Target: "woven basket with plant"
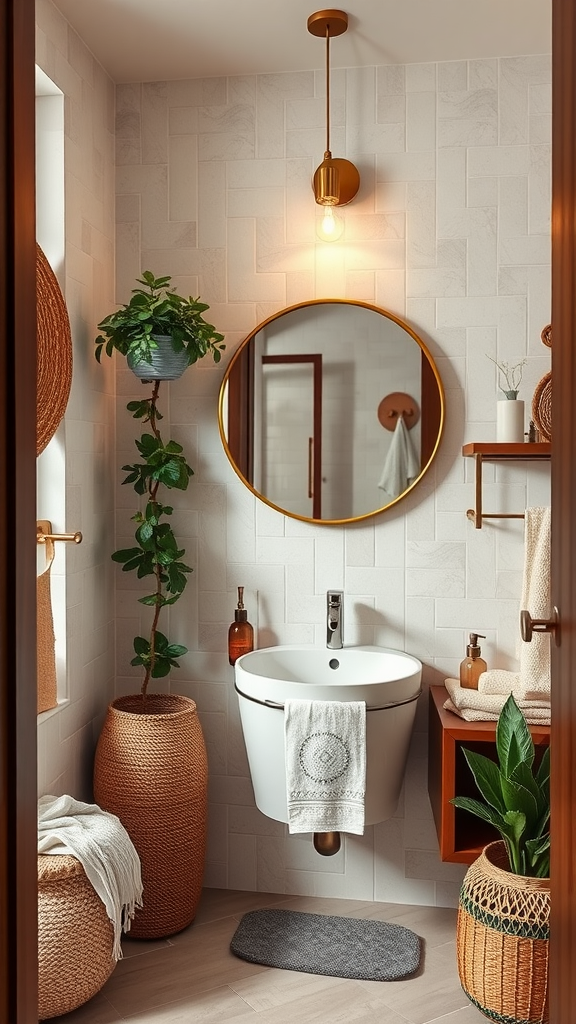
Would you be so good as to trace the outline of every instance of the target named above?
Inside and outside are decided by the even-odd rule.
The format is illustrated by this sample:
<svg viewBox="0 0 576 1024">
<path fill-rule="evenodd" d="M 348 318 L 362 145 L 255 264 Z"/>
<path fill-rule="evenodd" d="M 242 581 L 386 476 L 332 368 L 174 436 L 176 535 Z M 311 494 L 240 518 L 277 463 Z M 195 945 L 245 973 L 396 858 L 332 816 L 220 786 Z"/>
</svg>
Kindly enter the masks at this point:
<svg viewBox="0 0 576 1024">
<path fill-rule="evenodd" d="M 511 694 L 503 708 L 496 727 L 497 763 L 472 750 L 462 750 L 484 802 L 468 797 L 455 797 L 451 802 L 481 818 L 495 827 L 502 837 L 501 841 L 490 844 L 470 867 L 463 881 L 458 910 L 457 939 L 458 970 L 462 986 L 469 999 L 490 1019 L 505 1024 L 548 1024 L 548 981 L 550 808 L 549 791 L 550 761 L 547 746 L 537 768 L 533 741 L 525 720 Z"/>
</svg>

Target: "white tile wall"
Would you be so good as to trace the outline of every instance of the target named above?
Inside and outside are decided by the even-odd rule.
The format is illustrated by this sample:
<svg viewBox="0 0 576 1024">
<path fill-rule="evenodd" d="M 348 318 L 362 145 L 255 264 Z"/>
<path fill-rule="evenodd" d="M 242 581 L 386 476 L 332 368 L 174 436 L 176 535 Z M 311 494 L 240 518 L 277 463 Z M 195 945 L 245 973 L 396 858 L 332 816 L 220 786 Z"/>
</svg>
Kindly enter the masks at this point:
<svg viewBox="0 0 576 1024">
<path fill-rule="evenodd" d="M 341 70 L 334 74 L 334 152 L 357 162 L 363 182 L 356 201 L 343 211 L 345 238 L 332 246 L 314 241 L 315 208 L 309 180 L 322 154 L 322 76 L 307 72 L 117 88 L 118 146 L 117 300 L 124 302 L 140 269 L 172 274 L 178 290 L 202 294 L 214 322 L 227 336 L 226 360 L 256 323 L 287 304 L 314 297 L 362 297 L 407 318 L 435 356 L 447 390 L 447 429 L 436 463 L 415 493 L 382 517 L 346 527 L 316 527 L 278 515 L 245 491 L 222 452 L 216 428 L 217 396 L 223 370 L 203 364 L 169 387 L 173 436 L 187 444 L 196 474 L 177 506 L 195 573 L 185 596 L 171 612 L 171 633 L 191 648 L 170 686 L 196 698 L 207 737 L 211 769 L 210 836 L 206 881 L 211 885 L 444 905 L 455 903 L 462 867 L 440 863 L 426 788 L 426 699 L 422 697 L 402 801 L 394 818 L 347 839 L 338 857 L 326 861 L 314 854 L 309 837 L 288 836 L 285 826 L 264 818 L 254 806 L 225 646 L 238 583 L 247 586 L 249 616 L 259 627 L 258 643 L 323 642 L 324 593 L 329 586 L 345 588 L 347 641 L 401 646 L 423 659 L 426 685 L 457 672 L 469 630 L 487 633 L 483 651 L 490 665 L 514 666 L 522 559 L 522 527 L 514 521 L 492 521 L 476 532 L 464 516 L 474 497 L 471 467 L 460 457 L 462 442 L 495 438 L 496 374 L 488 355 L 513 361 L 528 358 L 522 395 L 527 402 L 550 361 L 538 334 L 549 319 L 550 149 L 550 59 L 537 57 Z M 486 505 L 509 512 L 549 500 L 547 468 L 486 468 Z M 131 636 L 139 611 L 122 588 L 116 627 L 121 638 Z M 131 445 L 133 426 L 119 408 L 118 461 Z M 120 690 L 135 685 L 122 639 L 117 670 Z M 119 374 L 120 405 L 134 388 Z M 131 506 L 119 488 L 117 506 Z"/>
<path fill-rule="evenodd" d="M 36 5 L 36 62 L 65 94 L 65 245 L 64 292 L 71 322 L 73 345 L 73 383 L 63 431 L 66 441 L 66 530 L 83 532 L 83 544 L 67 546 L 67 684 L 69 703 L 56 712 L 49 712 L 39 718 L 38 737 L 39 765 L 39 794 L 67 792 L 80 799 L 91 799 L 93 746 L 114 687 L 114 570 L 108 555 L 114 545 L 115 383 L 113 364 L 98 367 L 93 354 L 96 324 L 114 307 L 114 85 L 50 0 L 40 0 Z"/>
<path fill-rule="evenodd" d="M 462 442 L 495 437 L 496 371 L 485 355 L 516 361 L 528 356 L 523 395 L 527 402 L 550 361 L 538 334 L 549 318 L 550 59 L 538 57 L 340 70 L 334 76 L 334 151 L 357 162 L 363 178 L 359 196 L 343 213 L 345 237 L 332 247 L 315 241 L 311 174 L 322 155 L 322 72 L 123 85 L 116 89 L 116 301 L 124 301 L 142 269 L 171 274 L 179 291 L 201 295 L 227 342 L 226 360 L 256 323 L 287 304 L 321 296 L 361 298 L 406 318 L 432 351 L 446 385 L 447 427 L 436 464 L 414 493 L 382 517 L 346 527 L 315 527 L 276 514 L 245 490 L 222 452 L 215 419 L 222 368 L 201 364 L 164 391 L 167 429 L 184 444 L 196 473 L 186 494 L 177 498 L 176 521 L 194 571 L 183 599 L 171 610 L 170 634 L 190 648 L 169 685 L 198 701 L 210 759 L 210 834 L 206 882 L 211 885 L 441 905 L 455 904 L 462 867 L 440 863 L 426 790 L 426 699 L 420 702 L 402 799 L 393 818 L 345 840 L 341 854 L 326 860 L 314 854 L 309 837 L 288 836 L 286 826 L 267 819 L 255 809 L 225 641 L 238 585 L 243 585 L 260 646 L 280 642 L 323 643 L 324 592 L 332 585 L 346 590 L 347 640 L 403 647 L 422 659 L 426 686 L 456 672 L 470 629 L 487 633 L 483 652 L 492 666 L 514 667 L 522 552 L 521 523 L 492 520 L 476 532 L 463 514 L 474 498 L 471 468 L 460 456 Z M 88 795 L 94 741 L 113 685 L 113 588 L 116 592 L 117 693 L 137 687 L 137 673 L 129 667 L 131 638 L 140 627 L 139 590 L 110 564 L 116 510 L 116 543 L 130 536 L 131 493 L 120 486 L 119 465 L 132 455 L 134 424 L 123 408 L 136 389 L 132 376 L 120 366 L 115 387 L 110 365 L 98 368 L 91 355 L 96 323 L 113 305 L 113 97 L 111 83 L 49 0 L 38 0 L 38 63 L 66 94 L 67 245 L 66 290 L 75 344 L 74 385 L 67 417 L 70 527 L 83 529 L 85 543 L 70 555 L 68 588 L 70 705 L 39 726 L 40 790 Z M 486 467 L 486 504 L 510 512 L 549 500 L 547 467 Z"/>
</svg>

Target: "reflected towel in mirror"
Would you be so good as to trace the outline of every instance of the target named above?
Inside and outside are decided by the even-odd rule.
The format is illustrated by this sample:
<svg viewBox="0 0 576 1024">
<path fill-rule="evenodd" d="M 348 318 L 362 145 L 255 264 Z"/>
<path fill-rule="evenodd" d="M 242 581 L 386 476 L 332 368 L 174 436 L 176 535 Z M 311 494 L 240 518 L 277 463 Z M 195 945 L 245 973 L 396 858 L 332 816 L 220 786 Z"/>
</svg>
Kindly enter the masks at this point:
<svg viewBox="0 0 576 1024">
<path fill-rule="evenodd" d="M 387 493 L 391 498 L 395 498 L 404 492 L 409 485 L 418 475 L 420 471 L 420 462 L 402 415 L 399 415 L 378 485 L 378 487 Z"/>
</svg>

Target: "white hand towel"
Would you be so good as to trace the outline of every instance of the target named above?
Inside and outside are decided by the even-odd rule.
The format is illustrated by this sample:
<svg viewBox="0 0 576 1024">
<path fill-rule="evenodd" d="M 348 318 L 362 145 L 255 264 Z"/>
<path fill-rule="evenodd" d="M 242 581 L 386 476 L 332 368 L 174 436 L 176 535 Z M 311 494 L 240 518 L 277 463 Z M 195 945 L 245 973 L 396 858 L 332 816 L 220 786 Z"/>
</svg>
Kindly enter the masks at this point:
<svg viewBox="0 0 576 1024">
<path fill-rule="evenodd" d="M 511 692 L 513 693 L 516 702 L 521 709 L 532 709 L 537 708 L 550 710 L 550 704 L 547 699 L 526 701 L 519 691 L 510 691 L 506 693 L 493 694 L 481 693 L 475 689 L 461 687 L 457 679 L 447 678 L 444 683 L 454 705 L 460 709 L 486 710 L 498 715 Z"/>
<path fill-rule="evenodd" d="M 520 691 L 520 673 L 499 669 L 493 669 L 480 674 L 478 681 L 478 692 L 486 694 L 508 694 L 512 692 L 516 694 Z"/>
<path fill-rule="evenodd" d="M 136 909 L 142 906 L 142 885 L 140 861 L 128 834 L 117 817 L 94 804 L 88 804 L 77 801 L 67 794 L 60 797 L 44 796 L 38 802 L 38 852 L 44 854 L 72 854 L 82 865 L 88 879 L 105 906 L 109 918 L 114 924 L 114 943 L 113 956 L 117 960 L 122 957 L 120 941 L 121 930 L 128 931 Z"/>
<path fill-rule="evenodd" d="M 366 769 L 366 706 L 364 702 L 341 702 L 286 700 L 285 705 L 285 754 L 289 833 L 341 831 L 363 835 L 365 815 L 364 805 Z"/>
<path fill-rule="evenodd" d="M 477 721 L 497 721 L 499 717 L 499 712 L 497 713 L 469 708 L 457 708 L 450 699 L 447 699 L 443 705 L 445 709 L 454 713 L 464 720 L 472 722 Z M 522 708 L 522 713 L 528 725 L 550 725 L 550 706 L 545 707 L 538 707 Z"/>
<path fill-rule="evenodd" d="M 397 498 L 418 475 L 420 471 L 420 460 L 416 452 L 408 429 L 405 424 L 403 416 L 399 414 L 378 486 L 392 498 Z"/>
<path fill-rule="evenodd" d="M 551 556 L 550 545 L 551 511 L 549 507 L 526 508 L 525 517 L 525 558 L 521 607 L 528 610 L 533 618 L 542 619 L 550 618 L 550 568 Z M 520 653 L 520 685 L 525 699 L 542 699 L 544 694 L 550 696 L 550 634 L 534 633 L 531 642 L 521 642 Z"/>
</svg>

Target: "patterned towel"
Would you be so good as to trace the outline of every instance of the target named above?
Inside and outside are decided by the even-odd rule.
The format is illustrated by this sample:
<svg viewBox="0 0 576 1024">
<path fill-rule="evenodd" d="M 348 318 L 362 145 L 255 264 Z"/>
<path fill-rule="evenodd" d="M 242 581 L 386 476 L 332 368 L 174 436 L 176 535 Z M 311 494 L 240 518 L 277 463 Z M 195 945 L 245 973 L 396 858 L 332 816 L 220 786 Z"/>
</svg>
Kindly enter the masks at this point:
<svg viewBox="0 0 576 1024">
<path fill-rule="evenodd" d="M 285 750 L 289 833 L 342 831 L 355 834 L 363 834 L 365 817 L 364 806 L 366 770 L 366 702 L 342 702 L 287 700 L 285 704 Z"/>
</svg>

